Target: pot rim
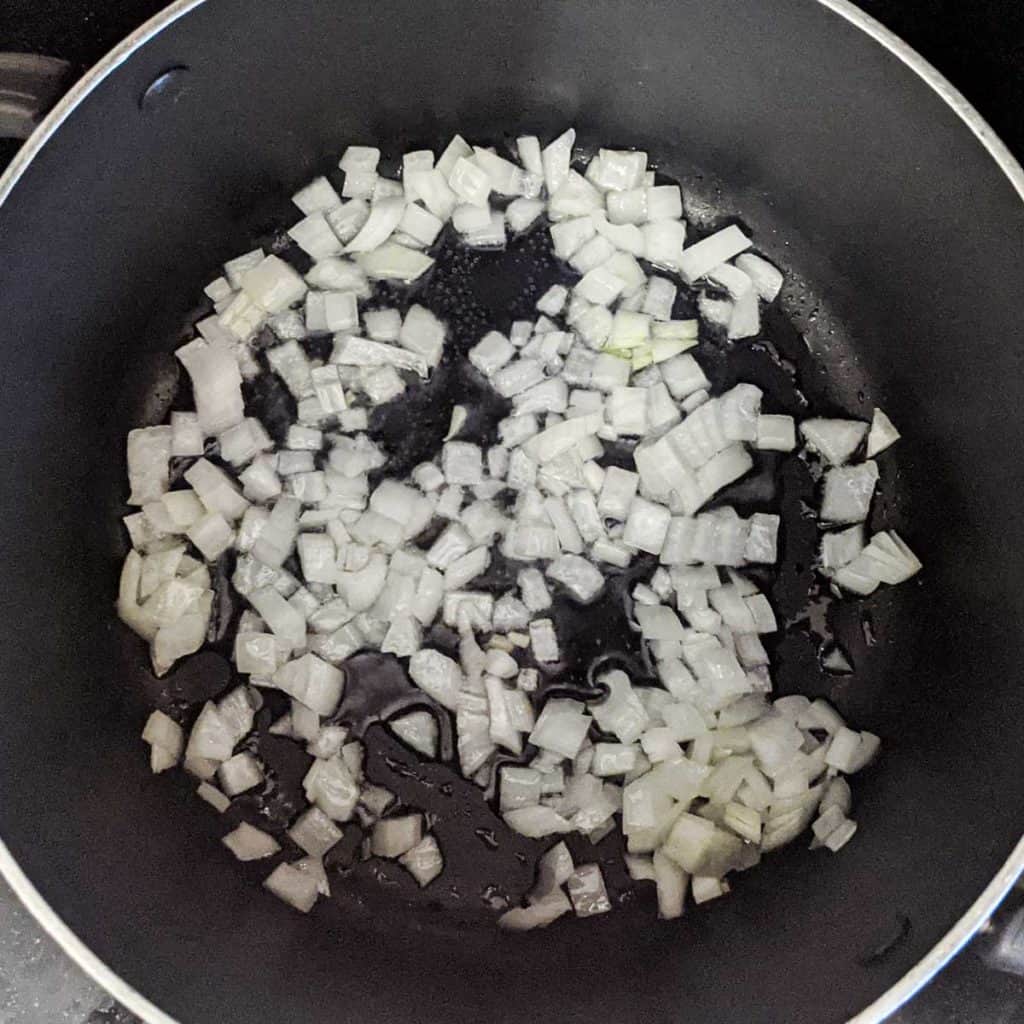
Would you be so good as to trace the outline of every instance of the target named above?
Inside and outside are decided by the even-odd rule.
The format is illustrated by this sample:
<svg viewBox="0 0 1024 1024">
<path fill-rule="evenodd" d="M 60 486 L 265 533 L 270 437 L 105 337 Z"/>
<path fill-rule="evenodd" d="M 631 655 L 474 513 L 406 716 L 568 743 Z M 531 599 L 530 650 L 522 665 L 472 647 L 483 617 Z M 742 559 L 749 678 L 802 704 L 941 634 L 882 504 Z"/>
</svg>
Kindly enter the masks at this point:
<svg viewBox="0 0 1024 1024">
<path fill-rule="evenodd" d="M 849 1020 L 846 1024 L 880 1024 L 925 987 L 976 934 L 1024 871 L 1024 841 L 1023 837 L 990 883 L 938 944 L 877 1000 Z M 1024 169 L 989 124 L 951 82 L 903 40 L 848 0 L 813 0 L 855 26 L 905 64 L 938 95 L 977 138 L 1024 201 Z M 47 903 L 0 838 L 0 874 L 44 930 L 88 976 L 146 1024 L 180 1024 L 137 991 L 89 949 Z M 94 89 L 160 32 L 207 1 L 177 0 L 124 39 L 88 71 L 71 88 L 20 149 L 0 179 L 0 206 L 4 203 L 40 151 Z"/>
</svg>

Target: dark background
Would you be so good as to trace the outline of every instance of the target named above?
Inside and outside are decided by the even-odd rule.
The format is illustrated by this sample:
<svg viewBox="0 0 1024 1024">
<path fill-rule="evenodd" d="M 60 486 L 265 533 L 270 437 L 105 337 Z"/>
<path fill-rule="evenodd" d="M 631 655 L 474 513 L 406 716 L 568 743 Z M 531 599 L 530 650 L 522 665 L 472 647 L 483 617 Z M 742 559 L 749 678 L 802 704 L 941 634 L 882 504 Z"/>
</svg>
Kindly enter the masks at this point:
<svg viewBox="0 0 1024 1024">
<path fill-rule="evenodd" d="M 1024 159 L 1024 0 L 860 0 L 859 6 L 909 42 L 956 85 L 991 124 L 1019 159 Z M 112 4 L 79 0 L 0 0 L 0 49 L 45 53 L 69 61 L 79 74 L 137 25 L 165 6 L 163 0 L 118 0 Z M 1019 976 L 993 967 L 995 950 L 1009 927 L 1015 931 L 1024 921 L 1018 910 L 1024 900 L 1017 892 L 989 927 L 938 980 L 894 1019 L 894 1024 L 1024 1024 L 1024 983 Z M 90 1024 L 127 1019 L 113 1009 L 92 1014 Z M 7 162 L 16 147 L 0 140 L 0 168 Z M 1016 968 L 1024 974 L 1024 956 Z"/>
</svg>

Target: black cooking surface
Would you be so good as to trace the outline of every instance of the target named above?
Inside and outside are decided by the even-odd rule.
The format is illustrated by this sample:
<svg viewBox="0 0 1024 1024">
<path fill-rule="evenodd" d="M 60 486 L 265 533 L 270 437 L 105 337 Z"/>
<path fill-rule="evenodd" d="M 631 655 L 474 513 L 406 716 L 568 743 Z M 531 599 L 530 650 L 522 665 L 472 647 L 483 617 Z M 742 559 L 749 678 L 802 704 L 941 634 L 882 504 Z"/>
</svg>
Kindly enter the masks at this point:
<svg viewBox="0 0 1024 1024">
<path fill-rule="evenodd" d="M 1024 1 L 1010 0 L 861 0 L 860 6 L 906 40 L 939 68 L 977 107 L 1020 160 L 1024 154 Z M 897 1024 L 1017 1024 L 1024 1021 L 1024 937 L 1024 896 L 1016 892 L 982 933 L 935 982 L 892 1019 Z M 10 907 L 10 894 L 0 885 L 0 1018 L 1 1024 L 50 1024 L 59 1019 L 71 1024 L 132 1024 L 132 1018 L 106 1000 L 98 1009 L 99 995 L 93 987 L 78 981 L 62 959 L 36 931 L 25 914 Z M 69 61 L 79 74 L 129 32 L 165 5 L 161 0 L 120 0 L 108 3 L 68 0 L 0 0 L 0 50 L 46 53 Z M 57 1014 L 52 988 L 64 984 L 70 993 Z M 0 140 L 0 169 L 11 158 L 16 146 Z"/>
</svg>

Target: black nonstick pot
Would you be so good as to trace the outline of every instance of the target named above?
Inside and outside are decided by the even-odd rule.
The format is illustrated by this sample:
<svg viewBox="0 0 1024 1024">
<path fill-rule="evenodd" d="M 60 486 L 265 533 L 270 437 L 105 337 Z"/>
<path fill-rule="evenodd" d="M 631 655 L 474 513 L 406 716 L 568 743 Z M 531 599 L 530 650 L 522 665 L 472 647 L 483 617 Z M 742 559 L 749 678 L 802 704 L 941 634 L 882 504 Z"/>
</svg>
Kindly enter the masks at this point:
<svg viewBox="0 0 1024 1024">
<path fill-rule="evenodd" d="M 1024 174 L 966 101 L 918 57 L 843 0 L 660 0 L 557 2 L 184 0 L 144 27 L 82 80 L 42 125 L 0 181 L 0 582 L 0 868 L 44 924 L 86 968 L 147 1021 L 193 1024 L 531 1020 L 823 1024 L 879 1022 L 924 984 L 978 927 L 1024 866 L 1023 695 L 1019 677 L 1024 569 L 1024 380 L 1019 301 L 1024 249 Z M 742 222 L 789 277 L 775 329 L 808 349 L 803 382 L 819 403 L 866 419 L 879 404 L 904 431 L 876 517 L 902 533 L 927 564 L 919 579 L 844 609 L 838 622 L 857 668 L 852 677 L 823 674 L 811 634 L 798 626 L 788 638 L 778 690 L 828 696 L 848 719 L 883 736 L 883 758 L 856 783 L 858 838 L 836 858 L 794 847 L 741 877 L 734 895 L 669 924 L 656 922 L 647 897 L 598 921 L 572 922 L 520 938 L 499 934 L 488 917 L 369 891 L 344 914 L 336 904 L 301 918 L 265 894 L 219 847 L 220 826 L 182 778 L 149 777 L 139 736 L 146 704 L 114 617 L 124 431 L 158 412 L 170 354 L 215 268 L 285 219 L 288 195 L 354 143 L 376 143 L 394 156 L 415 145 L 439 148 L 454 131 L 498 143 L 526 127 L 548 138 L 570 123 L 583 141 L 642 147 L 684 185 L 691 209 Z M 481 842 L 472 868 L 487 877 L 492 850 Z"/>
</svg>

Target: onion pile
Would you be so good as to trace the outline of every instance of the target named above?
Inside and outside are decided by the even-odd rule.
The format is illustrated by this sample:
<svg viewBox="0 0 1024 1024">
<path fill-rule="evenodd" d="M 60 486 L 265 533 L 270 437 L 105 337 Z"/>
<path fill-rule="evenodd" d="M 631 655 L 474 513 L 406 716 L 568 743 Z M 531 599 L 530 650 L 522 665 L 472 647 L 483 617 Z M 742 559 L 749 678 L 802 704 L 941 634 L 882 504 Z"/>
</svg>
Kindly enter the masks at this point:
<svg viewBox="0 0 1024 1024">
<path fill-rule="evenodd" d="M 117 613 L 149 645 L 157 676 L 206 644 L 212 625 L 211 566 L 230 567 L 233 590 L 247 603 L 232 642 L 239 683 L 184 724 L 155 711 L 143 730 L 155 773 L 182 763 L 215 809 L 266 785 L 267 768 L 246 744 L 265 690 L 286 694 L 291 708 L 270 730 L 302 744 L 315 761 L 302 783 L 308 805 L 281 839 L 288 848 L 264 884 L 302 912 L 331 891 L 323 860 L 354 818 L 373 829 L 363 855 L 397 860 L 424 887 L 444 873 L 444 858 L 426 818 L 365 777 L 362 746 L 338 718 L 349 657 L 368 649 L 395 657 L 438 714 L 454 715 L 459 771 L 493 796 L 510 829 L 553 844 L 538 860 L 536 886 L 499 923 L 513 931 L 547 925 L 566 912 L 589 917 L 614 907 L 598 863 L 576 864 L 561 836 L 577 832 L 595 843 L 619 829 L 631 878 L 655 881 L 660 917 L 679 917 L 689 892 L 698 904 L 728 893 L 730 877 L 811 828 L 814 845 L 838 852 L 855 834 L 847 776 L 865 768 L 879 750 L 879 737 L 849 728 L 828 703 L 792 695 L 772 701 L 771 664 L 762 639 L 779 629 L 770 599 L 744 569 L 777 564 L 782 523 L 768 511 L 743 516 L 718 495 L 753 470 L 757 452 L 797 452 L 823 468 L 819 571 L 838 594 L 864 595 L 912 577 L 922 565 L 895 531 L 864 532 L 880 470 L 876 457 L 900 437 L 881 409 L 872 421 L 791 417 L 764 410 L 760 388 L 743 382 L 717 395 L 692 349 L 709 334 L 727 348 L 759 334 L 763 306 L 777 298 L 784 278 L 733 224 L 688 245 L 681 189 L 658 181 L 643 152 L 602 149 L 585 164 L 576 160 L 571 129 L 544 147 L 531 135 L 517 140 L 515 161 L 456 136 L 437 160 L 430 150 L 404 154 L 400 182 L 379 174 L 379 150 L 358 145 L 344 151 L 342 194 L 322 176 L 292 197 L 304 216 L 287 234 L 312 263 L 303 275 L 281 255 L 257 250 L 231 260 L 206 292 L 215 310 L 176 354 L 191 380 L 194 409 L 129 433 L 127 448 L 131 549 L 122 571 Z M 466 436 L 470 410 L 458 405 L 437 456 L 402 476 L 389 474 L 389 451 L 370 435 L 372 413 L 423 386 L 446 354 L 447 325 L 414 297 L 444 231 L 454 231 L 467 247 L 495 248 L 529 230 L 546 230 L 568 277 L 538 298 L 536 319 L 485 332 L 467 354 L 475 375 L 508 410 L 492 446 Z M 629 616 L 650 680 L 607 666 L 594 672 L 593 700 L 546 693 L 566 669 L 557 608 L 594 602 L 623 571 L 633 572 Z M 275 374 L 295 399 L 295 415 L 279 445 L 246 405 L 242 382 Z M 409 711 L 388 722 L 396 737 L 425 758 L 438 757 L 438 720 L 428 711 Z M 281 855 L 279 839 L 245 823 L 223 839 L 240 861 Z M 497 559 L 515 568 L 515 584 L 499 591 L 475 585 Z M 404 312 L 382 302 L 379 282 L 410 290 Z M 695 299 L 700 318 L 673 318 L 679 296 Z M 432 642 L 441 626 L 457 633 L 457 651 Z M 315 359 L 310 340 L 331 336 L 330 358 Z"/>
</svg>

